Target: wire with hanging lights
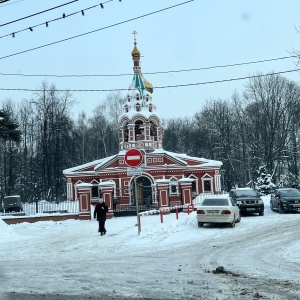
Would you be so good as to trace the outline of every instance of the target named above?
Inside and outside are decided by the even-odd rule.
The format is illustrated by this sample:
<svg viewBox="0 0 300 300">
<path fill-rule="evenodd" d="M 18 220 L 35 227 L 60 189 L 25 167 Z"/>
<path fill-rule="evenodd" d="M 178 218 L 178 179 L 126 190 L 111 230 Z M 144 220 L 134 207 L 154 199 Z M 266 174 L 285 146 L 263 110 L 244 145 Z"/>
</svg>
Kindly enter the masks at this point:
<svg viewBox="0 0 300 300">
<path fill-rule="evenodd" d="M 23 17 L 19 19 L 14 20 L 3 24 L 0 24 L 0 27 L 8 25 L 25 19 L 41 14 L 55 9 L 59 8 L 63 6 L 68 5 L 75 2 L 80 1 L 78 0 L 74 0 L 72 1 L 64 4 L 58 5 L 60 6 L 53 7 L 49 9 L 33 14 L 25 17 Z"/>
<path fill-rule="evenodd" d="M 196 0 L 189 0 L 184 2 L 155 11 L 129 19 L 100 28 L 87 32 L 80 34 L 67 38 L 53 42 L 39 46 L 29 49 L 18 52 L 4 56 L 0 57 L 0 60 L 14 56 L 32 51 L 50 46 L 56 44 L 70 40 L 100 31 L 127 23 L 139 19 L 152 15 L 163 12 L 164 11 L 187 4 L 191 2 L 194 2 Z M 107 2 L 111 2 L 113 0 L 111 0 Z"/>
<path fill-rule="evenodd" d="M 49 23 L 53 22 L 73 16 L 77 14 L 81 14 L 83 16 L 85 15 L 85 11 L 95 8 L 100 6 L 103 10 L 104 8 L 104 4 L 106 4 L 113 1 L 114 0 L 106 0 L 108 1 L 98 4 L 94 5 L 78 11 L 68 14 L 63 13 L 62 16 L 36 25 L 30 26 L 30 31 L 34 31 L 31 29 L 42 26 L 46 25 L 46 27 L 49 27 Z M 0 39 L 3 38 L 10 36 L 11 36 L 15 37 L 17 33 L 23 32 L 28 30 L 28 28 L 25 28 L 14 32 L 12 33 L 6 34 L 2 36 L 0 36 Z M 75 0 L 78 1 L 80 0 Z"/>
<path fill-rule="evenodd" d="M 0 8 L 7 6 L 9 6 L 17 3 L 20 2 L 25 1 L 23 0 L 19 0 L 17 1 L 3 5 L 0 6 Z M 0 1 L 0 4 L 5 3 L 3 2 L 1 3 Z M 11 0 L 8 0 L 5 2 L 9 1 Z"/>
</svg>

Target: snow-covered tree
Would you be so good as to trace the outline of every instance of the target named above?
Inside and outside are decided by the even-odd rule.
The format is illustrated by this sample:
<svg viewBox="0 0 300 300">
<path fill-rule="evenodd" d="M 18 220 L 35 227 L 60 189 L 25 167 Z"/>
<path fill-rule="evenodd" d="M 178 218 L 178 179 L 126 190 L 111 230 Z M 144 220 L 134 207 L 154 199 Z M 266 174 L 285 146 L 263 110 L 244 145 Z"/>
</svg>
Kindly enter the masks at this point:
<svg viewBox="0 0 300 300">
<path fill-rule="evenodd" d="M 259 168 L 258 172 L 259 176 L 257 179 L 256 185 L 256 189 L 260 191 L 265 193 L 269 193 L 270 192 L 276 188 L 276 185 L 272 182 L 272 178 L 271 174 L 268 173 L 266 169 L 266 167 L 265 165 L 260 167 Z"/>
<path fill-rule="evenodd" d="M 296 175 L 290 172 L 286 172 L 288 173 L 284 175 L 281 175 L 280 180 L 280 184 L 278 184 L 282 187 L 288 187 L 299 186 L 299 181 Z"/>
</svg>

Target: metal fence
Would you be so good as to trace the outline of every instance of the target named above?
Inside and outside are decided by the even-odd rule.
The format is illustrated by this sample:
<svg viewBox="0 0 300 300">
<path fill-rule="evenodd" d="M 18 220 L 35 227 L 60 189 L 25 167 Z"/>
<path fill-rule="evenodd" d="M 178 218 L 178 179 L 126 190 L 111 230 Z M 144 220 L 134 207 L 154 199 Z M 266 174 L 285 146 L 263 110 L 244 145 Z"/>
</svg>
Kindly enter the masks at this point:
<svg viewBox="0 0 300 300">
<path fill-rule="evenodd" d="M 3 208 L 0 212 L 2 216 L 10 215 L 19 216 L 46 215 L 51 214 L 74 214 L 79 213 L 79 205 L 78 201 L 69 201 L 55 202 L 51 202 L 44 200 L 33 202 L 28 202 L 22 203 L 21 208 L 17 207 L 11 207 L 7 209 Z"/>
<path fill-rule="evenodd" d="M 22 203 L 22 209 L 12 209 L 6 210 L 4 209 L 0 210 L 0 215 L 3 216 L 34 216 L 32 215 L 45 216 L 51 214 L 79 214 L 79 204 L 78 200 L 74 201 L 51 202 L 44 200 L 39 201 Z M 137 216 L 137 209 L 136 205 L 118 204 L 114 209 L 114 217 L 123 216 Z M 158 209 L 158 204 L 157 203 L 150 205 L 138 205 L 138 211 L 141 212 Z M 197 204 L 201 203 L 204 197 L 216 196 L 213 194 L 209 194 L 205 193 L 197 196 L 193 201 L 194 205 L 197 206 Z"/>
<path fill-rule="evenodd" d="M 114 215 L 115 217 L 122 216 L 136 216 L 137 214 L 137 209 L 136 205 L 120 204 L 118 204 L 114 209 Z M 138 207 L 138 211 L 141 212 L 157 209 L 158 209 L 158 204 L 154 204 L 156 205 L 139 205 Z"/>
<path fill-rule="evenodd" d="M 21 204 L 22 210 L 18 207 L 14 208 L 12 207 L 6 210 L 4 209 L 0 211 L 0 215 L 5 216 L 46 216 L 50 214 L 75 214 L 79 213 L 79 201 L 63 201 L 58 203 L 56 202 L 51 202 L 44 200 L 40 201 L 30 202 L 26 202 Z M 114 209 L 114 217 L 123 216 L 133 216 L 137 214 L 137 210 L 136 205 L 118 204 Z M 158 204 L 153 205 L 138 205 L 138 212 L 150 211 L 148 210 L 158 209 Z"/>
</svg>

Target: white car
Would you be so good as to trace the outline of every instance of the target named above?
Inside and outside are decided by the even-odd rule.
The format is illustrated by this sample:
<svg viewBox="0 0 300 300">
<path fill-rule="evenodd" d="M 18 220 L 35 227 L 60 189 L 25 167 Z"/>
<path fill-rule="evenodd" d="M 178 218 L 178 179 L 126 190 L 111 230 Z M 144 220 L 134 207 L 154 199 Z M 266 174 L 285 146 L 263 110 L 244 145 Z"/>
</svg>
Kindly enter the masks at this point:
<svg viewBox="0 0 300 300">
<path fill-rule="evenodd" d="M 241 221 L 241 216 L 239 208 L 236 204 L 231 198 L 222 196 L 224 197 L 209 197 L 204 199 L 201 204 L 197 208 L 197 221 L 199 227 L 203 227 L 203 223 L 228 223 L 231 227 L 235 227 L 235 223 Z"/>
</svg>

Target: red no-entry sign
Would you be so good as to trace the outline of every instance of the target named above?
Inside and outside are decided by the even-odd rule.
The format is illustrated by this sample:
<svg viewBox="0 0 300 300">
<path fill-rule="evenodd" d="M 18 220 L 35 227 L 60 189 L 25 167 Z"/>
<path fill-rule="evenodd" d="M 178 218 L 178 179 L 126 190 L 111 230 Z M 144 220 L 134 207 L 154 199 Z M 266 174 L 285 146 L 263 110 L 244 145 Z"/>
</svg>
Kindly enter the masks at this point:
<svg viewBox="0 0 300 300">
<path fill-rule="evenodd" d="M 129 149 L 125 154 L 125 161 L 127 165 L 131 167 L 135 167 L 139 166 L 142 162 L 143 158 L 143 155 L 141 151 L 137 149 Z"/>
</svg>

